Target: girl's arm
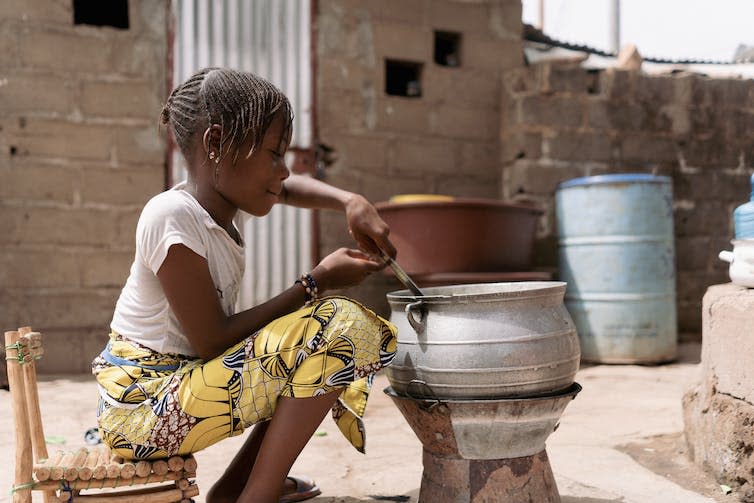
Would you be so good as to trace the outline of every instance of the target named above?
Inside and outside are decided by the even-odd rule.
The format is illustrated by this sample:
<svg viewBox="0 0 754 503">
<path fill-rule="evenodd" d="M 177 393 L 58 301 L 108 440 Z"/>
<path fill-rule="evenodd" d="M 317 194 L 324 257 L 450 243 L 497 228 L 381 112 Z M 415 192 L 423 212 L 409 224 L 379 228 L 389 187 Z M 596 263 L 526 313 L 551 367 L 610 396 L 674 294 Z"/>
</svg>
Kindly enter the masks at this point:
<svg viewBox="0 0 754 503">
<path fill-rule="evenodd" d="M 303 288 L 296 283 L 269 301 L 231 316 L 225 314 L 219 301 L 206 259 L 197 254 L 184 245 L 177 244 L 170 247 L 167 255 L 157 274 L 168 301 L 190 343 L 200 358 L 206 361 L 219 355 L 230 347 L 248 337 L 271 321 L 301 307 L 308 298 Z M 371 259 L 365 254 L 357 250 L 340 249 L 327 256 L 311 272 L 317 283 L 320 293 L 328 290 L 346 287 L 360 282 L 370 273 L 380 269 L 382 264 Z"/>
<path fill-rule="evenodd" d="M 361 195 L 340 189 L 308 176 L 293 174 L 284 181 L 283 202 L 289 205 L 306 208 L 317 209 L 333 209 L 345 212 L 350 232 L 361 249 L 372 254 L 379 255 L 381 250 L 386 252 L 390 257 L 395 257 L 396 249 L 388 238 L 389 230 L 388 226 L 379 216 L 373 205 Z"/>
</svg>

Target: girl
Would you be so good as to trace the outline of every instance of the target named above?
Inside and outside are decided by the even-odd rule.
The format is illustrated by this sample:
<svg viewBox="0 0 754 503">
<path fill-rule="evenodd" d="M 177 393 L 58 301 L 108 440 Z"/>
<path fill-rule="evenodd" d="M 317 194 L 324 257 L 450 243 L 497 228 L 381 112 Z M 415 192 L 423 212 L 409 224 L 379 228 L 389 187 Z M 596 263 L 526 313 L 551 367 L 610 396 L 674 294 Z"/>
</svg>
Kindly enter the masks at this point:
<svg viewBox="0 0 754 503">
<path fill-rule="evenodd" d="M 357 449 L 364 451 L 364 430 L 361 420 L 373 374 L 392 360 L 396 346 L 394 326 L 355 302 L 341 297 L 319 298 L 322 293 L 356 284 L 384 266 L 377 258 L 381 250 L 393 257 L 396 251 L 388 238 L 388 228 L 367 199 L 304 176 L 291 175 L 283 161 L 292 130 L 292 109 L 286 97 L 270 83 L 254 75 L 227 69 L 210 68 L 199 71 L 171 93 L 162 112 L 162 123 L 167 124 L 188 164 L 188 181 L 154 197 L 146 205 L 137 224 L 135 259 L 115 309 L 108 346 L 92 364 L 100 390 L 98 421 L 103 441 L 126 459 L 148 459 L 195 452 L 253 425 L 257 425 L 220 480 L 208 491 L 207 502 L 297 502 L 320 493 L 314 482 L 287 476 L 290 467 L 329 410 L 343 433 Z M 350 232 L 362 250 L 343 248 L 332 253 L 278 296 L 247 311 L 233 313 L 243 267 L 243 241 L 232 220 L 239 209 L 261 218 L 278 202 L 301 207 L 344 210 Z"/>
</svg>

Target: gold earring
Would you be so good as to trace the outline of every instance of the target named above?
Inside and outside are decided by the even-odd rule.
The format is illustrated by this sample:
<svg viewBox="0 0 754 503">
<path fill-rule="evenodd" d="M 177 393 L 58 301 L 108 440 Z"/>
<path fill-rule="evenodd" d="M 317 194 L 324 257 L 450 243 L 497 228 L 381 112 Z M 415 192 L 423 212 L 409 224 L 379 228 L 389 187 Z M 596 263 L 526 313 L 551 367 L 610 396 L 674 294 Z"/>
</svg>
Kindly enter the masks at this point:
<svg viewBox="0 0 754 503">
<path fill-rule="evenodd" d="M 211 151 L 209 154 L 209 158 L 210 160 L 215 159 L 216 156 L 214 151 Z"/>
<path fill-rule="evenodd" d="M 216 157 L 214 162 L 217 164 L 219 164 L 220 160 L 220 158 L 218 155 L 217 158 Z"/>
</svg>

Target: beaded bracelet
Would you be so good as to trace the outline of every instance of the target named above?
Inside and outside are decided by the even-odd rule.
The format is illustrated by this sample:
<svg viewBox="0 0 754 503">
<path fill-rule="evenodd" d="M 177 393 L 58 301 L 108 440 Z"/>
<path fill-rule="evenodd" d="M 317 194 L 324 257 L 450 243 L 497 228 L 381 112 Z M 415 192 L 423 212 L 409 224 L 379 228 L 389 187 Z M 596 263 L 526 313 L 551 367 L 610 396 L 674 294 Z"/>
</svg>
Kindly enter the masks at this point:
<svg viewBox="0 0 754 503">
<path fill-rule="evenodd" d="M 301 284 L 305 291 L 307 295 L 307 300 L 305 304 L 307 306 L 311 305 L 318 300 L 318 288 L 316 282 L 313 277 L 310 273 L 305 273 L 299 279 L 295 281 L 295 284 Z"/>
</svg>

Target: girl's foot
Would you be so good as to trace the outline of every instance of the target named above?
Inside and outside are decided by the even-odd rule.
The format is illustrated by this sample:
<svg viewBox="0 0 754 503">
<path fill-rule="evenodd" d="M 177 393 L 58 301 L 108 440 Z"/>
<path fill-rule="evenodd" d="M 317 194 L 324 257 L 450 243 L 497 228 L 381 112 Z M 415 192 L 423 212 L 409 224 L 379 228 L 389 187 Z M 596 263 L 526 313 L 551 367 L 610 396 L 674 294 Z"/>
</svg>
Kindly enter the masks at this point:
<svg viewBox="0 0 754 503">
<path fill-rule="evenodd" d="M 293 503 L 307 500 L 321 494 L 321 491 L 315 482 L 310 478 L 303 476 L 294 477 L 289 475 L 286 479 L 283 494 L 279 500 L 279 503 Z"/>
</svg>

